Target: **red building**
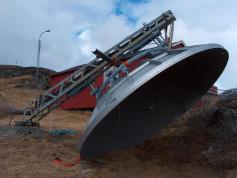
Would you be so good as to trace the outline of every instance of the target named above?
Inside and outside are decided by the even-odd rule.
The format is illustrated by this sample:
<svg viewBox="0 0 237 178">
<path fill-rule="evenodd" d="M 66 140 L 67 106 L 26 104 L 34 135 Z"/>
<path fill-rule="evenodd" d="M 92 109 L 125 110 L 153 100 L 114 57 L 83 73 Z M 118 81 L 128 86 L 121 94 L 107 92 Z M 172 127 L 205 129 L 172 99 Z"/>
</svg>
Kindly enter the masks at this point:
<svg viewBox="0 0 237 178">
<path fill-rule="evenodd" d="M 92 109 L 94 108 L 96 104 L 96 100 L 95 96 L 90 95 L 91 90 L 89 89 L 91 88 L 86 88 L 85 90 L 80 93 L 76 95 L 71 97 L 61 104 L 60 107 L 62 109 L 82 109 L 80 110 L 86 109 L 84 110 Z M 79 66 L 74 67 L 60 72 L 51 76 L 51 86 L 53 86 L 80 68 L 83 65 L 79 65 Z M 137 67 L 141 61 L 146 60 L 143 58 L 139 60 L 128 66 L 129 70 L 130 71 L 131 71 Z M 172 48 L 177 49 L 177 48 L 181 48 L 186 46 L 184 42 L 182 41 L 177 42 L 173 43 Z M 102 73 L 102 75 L 98 77 L 96 81 L 96 85 L 99 86 L 103 83 L 104 79 L 104 75 Z M 217 94 L 217 87 L 213 86 L 209 91 L 208 93 L 215 94 Z M 200 101 L 199 105 L 202 105 L 202 101 Z"/>
<path fill-rule="evenodd" d="M 87 110 L 92 109 L 94 108 L 96 104 L 96 100 L 95 96 L 90 95 L 91 89 L 90 91 L 90 87 L 88 87 L 80 93 L 76 95 L 71 97 L 61 104 L 60 107 L 62 109 L 79 109 L 83 110 L 83 109 Z M 60 72 L 53 75 L 51 75 L 51 79 L 50 82 L 51 86 L 53 86 L 74 72 L 82 67 L 82 65 L 81 65 L 74 67 Z M 145 60 L 145 58 L 141 58 L 141 59 L 135 62 L 128 66 L 127 66 L 130 72 L 131 71 L 137 67 L 141 61 Z M 95 82 L 97 86 L 100 86 L 103 82 L 105 78 L 103 74 L 97 78 L 96 82 Z M 120 75 L 125 75 L 121 73 Z"/>
<path fill-rule="evenodd" d="M 86 88 L 85 90 L 80 93 L 76 95 L 71 97 L 61 104 L 60 107 L 62 109 L 93 109 L 96 103 L 96 99 L 95 96 L 90 95 L 90 88 Z M 64 79 L 65 78 L 80 68 L 83 65 L 79 65 L 79 66 L 74 67 L 60 72 L 51 76 L 51 86 L 53 86 Z M 98 77 L 96 83 L 98 85 L 102 84 L 103 80 L 103 75 L 102 75 Z"/>
</svg>

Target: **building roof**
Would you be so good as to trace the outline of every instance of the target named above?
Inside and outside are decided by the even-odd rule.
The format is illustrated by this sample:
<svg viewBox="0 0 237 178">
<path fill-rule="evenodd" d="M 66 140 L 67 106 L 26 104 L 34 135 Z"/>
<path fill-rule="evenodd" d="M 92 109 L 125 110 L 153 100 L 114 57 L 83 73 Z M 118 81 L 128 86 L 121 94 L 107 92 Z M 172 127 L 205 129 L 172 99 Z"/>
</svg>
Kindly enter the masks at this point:
<svg viewBox="0 0 237 178">
<path fill-rule="evenodd" d="M 54 76 L 59 75 L 63 73 L 71 72 L 75 71 L 79 69 L 86 64 L 82 64 L 82 65 L 75 66 L 71 68 L 67 69 L 64 70 L 56 73 L 50 76 Z"/>
<path fill-rule="evenodd" d="M 54 76 L 59 75 L 63 73 L 71 72 L 75 71 L 79 69 L 86 64 L 82 64 L 82 65 L 75 66 L 71 68 L 67 69 L 64 70 L 56 73 L 50 76 Z M 181 45 L 183 47 L 187 46 L 186 45 L 183 40 L 182 40 L 175 42 L 171 45 L 175 48 L 177 46 Z"/>
<path fill-rule="evenodd" d="M 183 40 L 179 40 L 181 41 L 174 42 L 172 43 L 172 47 L 175 48 L 176 46 L 182 47 L 186 47 L 187 46 Z M 180 46 L 180 45 L 181 45 L 182 46 Z"/>
</svg>

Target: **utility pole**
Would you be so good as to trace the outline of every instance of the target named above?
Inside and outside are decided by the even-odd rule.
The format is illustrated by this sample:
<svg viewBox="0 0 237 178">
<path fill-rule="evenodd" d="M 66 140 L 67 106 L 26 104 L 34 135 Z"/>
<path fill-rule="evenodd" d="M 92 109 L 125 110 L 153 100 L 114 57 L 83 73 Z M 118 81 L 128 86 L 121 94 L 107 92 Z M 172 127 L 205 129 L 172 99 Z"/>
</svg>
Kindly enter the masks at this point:
<svg viewBox="0 0 237 178">
<path fill-rule="evenodd" d="M 38 46 L 37 55 L 36 70 L 36 85 L 38 81 L 38 74 L 39 70 L 40 58 L 41 44 L 41 36 L 45 33 L 50 32 L 50 30 L 46 30 L 46 31 L 41 32 L 38 39 Z"/>
</svg>

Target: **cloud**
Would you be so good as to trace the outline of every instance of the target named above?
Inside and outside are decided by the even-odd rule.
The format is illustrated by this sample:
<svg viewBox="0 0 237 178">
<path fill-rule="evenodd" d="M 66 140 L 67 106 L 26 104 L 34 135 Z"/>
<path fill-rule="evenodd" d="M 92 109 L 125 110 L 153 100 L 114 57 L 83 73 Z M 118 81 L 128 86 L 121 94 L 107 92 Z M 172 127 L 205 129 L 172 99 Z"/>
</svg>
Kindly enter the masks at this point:
<svg viewBox="0 0 237 178">
<path fill-rule="evenodd" d="M 237 74 L 237 61 L 235 60 L 237 57 L 236 46 L 237 48 L 237 26 L 232 24 L 231 24 L 223 30 L 210 30 L 209 28 L 199 27 L 191 27 L 189 26 L 181 20 L 180 20 L 176 23 L 175 34 L 175 40 L 182 39 L 189 45 L 192 45 L 210 43 L 218 43 L 222 45 L 228 50 L 229 54 L 229 60 L 227 66 L 218 81 L 219 85 L 223 89 L 231 88 L 235 86 L 236 88 L 237 86 L 237 79 L 233 78 L 231 80 L 230 76 L 236 76 Z"/>
<path fill-rule="evenodd" d="M 37 43 L 39 33 L 50 28 L 51 32 L 43 35 L 41 41 L 47 45 L 41 50 L 41 66 L 51 68 L 55 70 L 61 70 L 87 62 L 95 57 L 90 52 L 96 48 L 106 49 L 132 31 L 124 15 L 116 16 L 113 11 L 115 3 L 109 0 L 99 2 L 83 0 L 74 2 L 76 1 L 69 0 L 60 2 L 55 0 L 50 1 L 42 0 L 29 1 L 27 0 L 18 1 L 10 0 L 5 0 L 0 8 L 2 14 L 1 15 L 0 20 L 2 23 L 0 30 L 22 35 L 33 40 Z M 5 64 L 15 64 L 17 60 L 19 65 L 29 66 L 28 65 L 34 66 L 36 62 L 37 44 L 31 49 L 14 44 L 11 40 L 6 46 L 6 41 L 0 41 L 0 63 Z M 88 29 L 78 36 L 78 32 L 85 29 Z"/>
<path fill-rule="evenodd" d="M 237 46 L 237 27 L 236 23 L 237 16 L 237 12 L 235 7 L 237 6 L 237 2 L 233 0 L 226 0 L 224 3 L 219 1 L 213 0 L 201 0 L 197 1 L 183 0 L 151 0 L 147 2 L 135 6 L 131 3 L 124 6 L 125 10 L 131 14 L 138 19 L 136 24 L 138 28 L 138 25 L 144 22 L 148 22 L 153 19 L 166 10 L 171 9 L 177 18 L 175 23 L 174 40 L 184 40 L 186 44 L 191 45 L 210 43 L 218 43 L 224 46 L 229 52 L 229 61 L 225 70 L 221 76 L 218 81 L 219 85 L 223 87 L 223 89 L 230 88 L 237 85 L 237 78 L 230 78 L 230 76 L 237 76 L 237 54 L 236 50 Z"/>
<path fill-rule="evenodd" d="M 0 34 L 4 31 L 22 35 L 28 39 L 34 40 L 37 43 L 39 33 L 50 28 L 52 32 L 42 35 L 42 41 L 43 45 L 41 56 L 41 66 L 57 70 L 61 70 L 90 61 L 95 57 L 90 52 L 96 48 L 106 50 L 140 27 L 143 22 L 148 22 L 158 16 L 166 10 L 171 9 L 177 18 L 175 25 L 175 40 L 183 39 L 187 45 L 209 43 L 219 43 L 228 49 L 230 55 L 230 59 L 226 70 L 218 81 L 220 85 L 225 88 L 229 88 L 237 84 L 237 79 L 230 79 L 229 76 L 237 76 L 237 63 L 235 59 L 237 56 L 236 48 L 237 42 L 237 26 L 235 22 L 237 18 L 237 12 L 235 8 L 237 4 L 234 0 L 225 0 L 225 3 L 212 0 L 202 0 L 198 1 L 182 0 L 136 0 L 116 1 L 106 0 L 102 1 L 84 0 L 77 1 L 71 0 L 65 0 L 61 1 L 55 0 L 36 0 L 32 1 L 24 0 L 19 1 L 13 0 L 2 0 L 0 8 Z M 17 44 L 15 40 L 2 40 L 0 35 L 0 63 L 5 64 L 15 64 L 17 60 L 19 65 L 28 66 L 34 66 L 36 62 L 37 45 L 30 47 Z"/>
</svg>

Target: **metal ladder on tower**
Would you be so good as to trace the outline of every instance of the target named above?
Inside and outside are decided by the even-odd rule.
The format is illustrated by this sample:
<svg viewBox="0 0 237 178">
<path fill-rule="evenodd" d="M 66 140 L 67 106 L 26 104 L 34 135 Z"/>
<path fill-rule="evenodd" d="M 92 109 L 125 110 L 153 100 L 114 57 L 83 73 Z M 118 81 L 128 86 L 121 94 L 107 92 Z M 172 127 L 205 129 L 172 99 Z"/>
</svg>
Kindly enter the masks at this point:
<svg viewBox="0 0 237 178">
<path fill-rule="evenodd" d="M 152 42 L 162 47 L 170 45 L 172 41 L 174 22 L 176 19 L 170 10 L 169 10 L 147 24 L 144 24 L 144 26 L 105 52 L 103 53 L 98 50 L 92 53 L 96 54 L 96 58 L 87 64 L 82 66 L 81 68 L 54 86 L 32 101 L 28 106 L 23 109 L 24 117 L 23 121 L 17 121 L 15 125 L 22 126 L 32 126 L 39 122 L 43 118 L 71 96 L 79 93 L 89 86 L 92 85 L 96 78 L 107 70 L 113 66 L 123 65 L 121 62 L 122 59 L 129 54 L 131 55 L 137 52 L 143 48 L 147 45 Z M 170 34 L 168 34 L 168 28 L 169 26 Z M 162 35 L 162 30 L 164 32 Z M 165 37 L 161 36 L 164 35 Z"/>
</svg>

